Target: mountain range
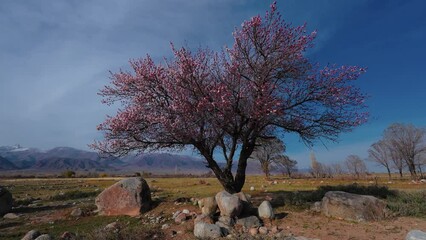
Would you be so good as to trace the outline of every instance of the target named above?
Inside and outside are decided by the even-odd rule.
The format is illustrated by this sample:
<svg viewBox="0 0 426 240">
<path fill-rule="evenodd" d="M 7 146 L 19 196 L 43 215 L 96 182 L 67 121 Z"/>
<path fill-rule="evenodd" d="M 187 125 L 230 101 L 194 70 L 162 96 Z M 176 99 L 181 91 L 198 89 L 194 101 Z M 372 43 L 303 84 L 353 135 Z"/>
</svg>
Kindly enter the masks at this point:
<svg viewBox="0 0 426 240">
<path fill-rule="evenodd" d="M 35 148 L 25 148 L 17 145 L 15 146 L 0 146 L 0 171 L 16 171 L 29 173 L 48 172 L 54 173 L 66 170 L 71 170 L 81 172 L 102 172 L 127 173 L 142 172 L 142 171 L 160 174 L 186 174 L 190 173 L 195 174 L 202 174 L 211 171 L 206 166 L 205 161 L 201 158 L 191 156 L 166 153 L 152 153 L 132 154 L 119 158 L 101 158 L 98 153 L 67 147 L 58 147 L 45 151 Z M 258 162 L 249 162 L 247 169 L 247 173 L 252 174 L 260 173 Z"/>
</svg>

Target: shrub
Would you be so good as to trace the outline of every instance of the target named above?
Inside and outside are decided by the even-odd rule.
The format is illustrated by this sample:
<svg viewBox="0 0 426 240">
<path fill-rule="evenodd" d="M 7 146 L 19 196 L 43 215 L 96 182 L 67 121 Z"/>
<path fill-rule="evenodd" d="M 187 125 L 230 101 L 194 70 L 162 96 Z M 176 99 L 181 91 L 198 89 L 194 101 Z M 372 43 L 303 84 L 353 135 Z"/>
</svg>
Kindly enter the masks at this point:
<svg viewBox="0 0 426 240">
<path fill-rule="evenodd" d="M 62 177 L 69 178 L 75 177 L 76 173 L 74 171 L 70 170 L 67 170 L 61 173 L 61 175 Z"/>
<path fill-rule="evenodd" d="M 388 204 L 388 208 L 398 216 L 409 216 L 426 218 L 426 191 L 414 192 L 404 192 L 400 191 L 394 196 L 392 196 L 387 199 Z"/>
<path fill-rule="evenodd" d="M 57 200 L 55 201 L 67 200 L 83 198 L 86 198 L 96 196 L 99 194 L 97 191 L 91 192 L 85 192 L 77 190 L 73 191 L 71 191 L 63 193 L 58 194 L 50 197 L 50 200 Z"/>
</svg>

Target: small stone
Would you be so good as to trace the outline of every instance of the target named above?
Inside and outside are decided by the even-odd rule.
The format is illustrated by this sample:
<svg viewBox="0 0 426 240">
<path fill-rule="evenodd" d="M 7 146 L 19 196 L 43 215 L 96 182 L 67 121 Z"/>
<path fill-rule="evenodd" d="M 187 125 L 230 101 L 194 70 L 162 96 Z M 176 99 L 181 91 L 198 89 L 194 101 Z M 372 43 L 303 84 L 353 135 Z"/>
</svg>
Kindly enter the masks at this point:
<svg viewBox="0 0 426 240">
<path fill-rule="evenodd" d="M 182 212 L 183 213 L 181 213 L 178 215 L 177 216 L 175 219 L 176 224 L 177 223 L 181 223 L 187 220 L 187 214 L 186 214 Z"/>
<path fill-rule="evenodd" d="M 187 214 L 191 213 L 190 212 L 188 209 L 184 209 L 183 211 L 182 209 L 182 213 Z"/>
<path fill-rule="evenodd" d="M 25 234 L 25 236 L 20 240 L 33 240 L 37 238 L 39 235 L 40 237 L 40 232 L 36 230 L 31 230 Z"/>
<path fill-rule="evenodd" d="M 265 227 L 259 227 L 259 232 L 260 234 L 264 234 L 264 235 L 268 233 L 268 229 Z"/>
<path fill-rule="evenodd" d="M 181 212 L 182 211 L 177 211 L 173 214 L 172 218 L 175 219 Z"/>
<path fill-rule="evenodd" d="M 6 219 L 18 219 L 19 217 L 20 216 L 14 213 L 8 213 L 4 215 L 3 218 Z"/>
<path fill-rule="evenodd" d="M 202 222 L 199 222 L 195 224 L 194 229 L 194 233 L 195 237 L 203 239 L 208 238 L 214 239 L 222 237 L 222 231 L 219 226 L 218 226 L 214 224 L 210 224 Z"/>
<path fill-rule="evenodd" d="M 62 240 L 72 240 L 76 239 L 76 235 L 73 233 L 67 231 L 63 233 L 60 238 Z"/>
<path fill-rule="evenodd" d="M 79 208 L 75 208 L 77 209 L 73 209 L 70 215 L 74 217 L 81 217 L 83 214 L 82 210 Z"/>
<path fill-rule="evenodd" d="M 105 226 L 104 229 L 105 230 L 109 231 L 114 230 L 118 230 L 119 228 L 119 226 L 117 222 L 112 222 L 114 223 L 111 223 Z"/>
<path fill-rule="evenodd" d="M 274 218 L 274 214 L 273 209 L 269 201 L 263 201 L 258 208 L 258 213 L 260 218 L 265 218 L 270 219 Z"/>
<path fill-rule="evenodd" d="M 168 224 L 163 224 L 161 228 L 161 229 L 165 230 L 163 229 L 167 229 L 171 226 Z"/>
<path fill-rule="evenodd" d="M 279 229 L 278 228 L 275 224 L 271 229 L 272 234 L 274 234 L 278 233 Z"/>
<path fill-rule="evenodd" d="M 257 227 L 255 228 L 250 228 L 249 231 L 250 235 L 254 236 L 258 234 L 258 228 Z"/>
<path fill-rule="evenodd" d="M 385 226 L 385 230 L 392 230 L 396 228 L 395 226 L 389 225 L 390 226 Z"/>
<path fill-rule="evenodd" d="M 183 234 L 183 231 L 179 230 L 180 231 L 177 231 L 178 236 L 179 235 Z"/>
<path fill-rule="evenodd" d="M 254 191 L 255 190 L 254 186 L 251 186 L 250 189 L 250 191 Z"/>
</svg>

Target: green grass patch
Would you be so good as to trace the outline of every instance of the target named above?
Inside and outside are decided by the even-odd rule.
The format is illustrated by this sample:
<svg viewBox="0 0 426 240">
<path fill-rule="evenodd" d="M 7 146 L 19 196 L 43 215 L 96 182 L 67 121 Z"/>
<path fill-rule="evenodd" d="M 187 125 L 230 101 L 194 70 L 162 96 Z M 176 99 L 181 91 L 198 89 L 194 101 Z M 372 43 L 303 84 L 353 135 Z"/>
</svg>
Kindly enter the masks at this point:
<svg viewBox="0 0 426 240">
<path fill-rule="evenodd" d="M 399 191 L 396 195 L 388 198 L 388 208 L 398 216 L 408 216 L 426 218 L 426 191 L 409 192 L 405 192 Z"/>
<path fill-rule="evenodd" d="M 74 190 L 75 191 L 64 192 L 66 193 L 61 193 L 54 195 L 50 197 L 50 200 L 59 201 L 69 200 L 76 199 L 92 197 L 96 196 L 100 193 L 98 191 L 94 191 L 88 192 L 84 191 Z"/>
</svg>

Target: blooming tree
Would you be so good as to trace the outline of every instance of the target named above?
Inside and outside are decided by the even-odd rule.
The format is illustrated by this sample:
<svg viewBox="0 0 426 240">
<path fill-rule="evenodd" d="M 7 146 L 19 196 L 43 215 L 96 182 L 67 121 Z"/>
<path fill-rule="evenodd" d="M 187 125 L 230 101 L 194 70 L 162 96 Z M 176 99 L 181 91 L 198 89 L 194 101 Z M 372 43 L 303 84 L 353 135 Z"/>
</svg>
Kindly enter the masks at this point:
<svg viewBox="0 0 426 240">
<path fill-rule="evenodd" d="M 193 52 L 185 47 L 177 49 L 172 44 L 173 58 L 167 59 L 162 63 L 155 63 L 149 55 L 141 59 L 129 61 L 133 71 L 120 71 L 111 75 L 112 82 L 100 92 L 106 104 L 121 103 L 122 107 L 115 116 L 108 116 L 105 122 L 99 125 L 98 129 L 104 131 L 105 140 L 91 145 L 103 153 L 124 154 L 134 151 L 146 151 L 164 149 L 180 149 L 190 145 L 205 158 L 207 167 L 211 169 L 227 192 L 239 192 L 244 185 L 247 162 L 256 145 L 256 140 L 270 138 L 277 134 L 296 133 L 308 144 L 319 138 L 336 140 L 339 133 L 348 131 L 366 121 L 367 114 L 364 110 L 364 95 L 352 83 L 365 69 L 354 66 L 328 66 L 320 68 L 318 64 L 311 63 L 304 55 L 305 50 L 312 47 L 316 32 L 306 33 L 306 25 L 294 27 L 282 20 L 274 2 L 264 17 L 256 16 L 245 22 L 233 33 L 234 45 L 218 53 L 208 49 L 199 49 Z M 224 166 L 219 165 L 216 158 L 220 153 L 226 161 Z M 234 174 L 230 169 L 237 163 L 237 169 Z"/>
</svg>

